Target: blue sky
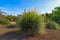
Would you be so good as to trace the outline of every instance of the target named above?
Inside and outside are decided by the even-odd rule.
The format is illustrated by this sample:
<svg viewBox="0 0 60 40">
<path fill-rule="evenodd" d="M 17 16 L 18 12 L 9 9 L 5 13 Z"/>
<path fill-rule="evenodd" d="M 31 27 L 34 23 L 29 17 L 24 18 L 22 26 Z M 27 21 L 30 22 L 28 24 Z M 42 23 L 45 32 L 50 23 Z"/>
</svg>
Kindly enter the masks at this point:
<svg viewBox="0 0 60 40">
<path fill-rule="evenodd" d="M 36 10 L 43 13 L 46 12 L 51 12 L 55 7 L 60 6 L 60 0 L 0 0 L 0 9 L 5 12 L 9 14 L 15 15 L 20 14 L 21 14 L 21 11 L 22 13 L 24 9 L 28 10 L 34 8 L 36 8 Z"/>
</svg>

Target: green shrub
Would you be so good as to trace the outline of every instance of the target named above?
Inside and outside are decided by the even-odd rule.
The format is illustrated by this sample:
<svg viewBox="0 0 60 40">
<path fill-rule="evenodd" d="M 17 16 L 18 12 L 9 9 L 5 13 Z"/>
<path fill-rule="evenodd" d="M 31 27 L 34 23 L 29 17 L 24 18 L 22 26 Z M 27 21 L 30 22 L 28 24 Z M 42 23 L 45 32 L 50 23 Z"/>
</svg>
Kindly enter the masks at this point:
<svg viewBox="0 0 60 40">
<path fill-rule="evenodd" d="M 1 18 L 0 20 L 0 24 L 9 24 L 10 22 L 10 21 L 4 18 Z"/>
<path fill-rule="evenodd" d="M 27 32 L 31 34 L 44 34 L 45 28 L 44 17 L 43 18 L 40 14 L 39 16 L 36 11 L 26 11 L 28 12 L 24 12 L 23 15 L 22 15 L 19 17 L 18 17 L 16 25 L 16 27 L 20 28 L 20 32 Z"/>
<path fill-rule="evenodd" d="M 40 21 L 38 28 L 39 30 L 37 31 L 41 34 L 45 34 L 46 33 L 45 28 L 46 24 L 45 23 L 45 15 L 41 15 L 40 18 L 39 23 Z"/>
<path fill-rule="evenodd" d="M 58 29 L 59 26 L 58 23 L 55 22 L 48 19 L 49 27 L 51 29 Z"/>
</svg>

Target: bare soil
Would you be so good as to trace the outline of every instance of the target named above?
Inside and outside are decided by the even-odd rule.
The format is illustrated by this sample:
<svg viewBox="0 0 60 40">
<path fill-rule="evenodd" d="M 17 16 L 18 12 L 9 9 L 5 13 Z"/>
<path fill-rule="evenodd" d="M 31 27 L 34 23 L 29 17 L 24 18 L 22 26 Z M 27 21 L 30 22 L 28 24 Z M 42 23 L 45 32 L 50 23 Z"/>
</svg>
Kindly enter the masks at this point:
<svg viewBox="0 0 60 40">
<path fill-rule="evenodd" d="M 1 27 L 0 30 L 0 40 L 60 40 L 60 30 L 47 29 L 46 28 L 47 33 L 44 35 L 27 35 L 27 33 L 19 33 L 19 34 L 14 31 L 18 30 L 18 28 L 6 28 L 6 26 L 5 24 L 3 28 L 3 25 L 0 26 Z"/>
</svg>

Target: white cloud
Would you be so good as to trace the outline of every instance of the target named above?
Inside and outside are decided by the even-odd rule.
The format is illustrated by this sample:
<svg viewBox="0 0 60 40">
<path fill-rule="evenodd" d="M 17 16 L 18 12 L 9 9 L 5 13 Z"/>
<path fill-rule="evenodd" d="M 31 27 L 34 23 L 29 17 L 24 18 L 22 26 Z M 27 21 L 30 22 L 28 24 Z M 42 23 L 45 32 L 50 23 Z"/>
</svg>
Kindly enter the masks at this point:
<svg viewBox="0 0 60 40">
<path fill-rule="evenodd" d="M 11 10 L 8 9 L 3 7 L 0 7 L 0 10 L 3 12 L 7 13 L 8 16 L 8 14 L 11 15 L 16 15 L 21 13 L 22 12 L 21 9 L 14 9 L 14 8 Z"/>
<path fill-rule="evenodd" d="M 50 0 L 50 2 L 48 2 L 45 6 L 45 11 L 44 12 L 52 13 L 50 12 L 56 7 L 60 6 L 60 0 Z"/>
<path fill-rule="evenodd" d="M 56 6 L 60 6 L 60 0 L 52 0 L 53 4 Z"/>
<path fill-rule="evenodd" d="M 48 2 L 48 3 L 44 5 L 44 7 L 41 12 L 43 13 L 47 12 L 51 13 L 51 12 L 55 7 L 60 6 L 60 0 L 47 0 L 51 2 Z M 15 15 L 20 13 L 24 10 L 19 9 L 15 8 L 17 9 L 13 8 L 13 10 L 10 10 L 3 7 L 0 7 L 0 10 L 1 8 L 3 12 L 8 12 L 6 13 Z M 38 8 L 40 11 L 39 7 Z M 43 4 L 42 3 L 42 5 L 43 5 Z"/>
<path fill-rule="evenodd" d="M 11 15 L 12 12 L 3 7 L 0 7 L 0 10 L 3 12 L 10 13 Z"/>
</svg>

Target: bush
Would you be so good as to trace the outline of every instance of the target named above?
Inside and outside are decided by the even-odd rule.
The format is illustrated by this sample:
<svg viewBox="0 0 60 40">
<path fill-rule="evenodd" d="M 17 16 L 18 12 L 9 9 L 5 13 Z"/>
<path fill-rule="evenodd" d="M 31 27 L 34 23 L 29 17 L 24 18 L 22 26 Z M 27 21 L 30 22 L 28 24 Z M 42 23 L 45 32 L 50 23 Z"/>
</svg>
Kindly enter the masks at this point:
<svg viewBox="0 0 60 40">
<path fill-rule="evenodd" d="M 8 15 L 4 17 L 10 21 L 16 21 L 16 16 L 11 15 Z"/>
<path fill-rule="evenodd" d="M 39 28 L 38 32 L 41 34 L 45 34 L 46 33 L 45 28 L 46 25 L 45 20 L 45 15 L 41 15 L 40 18 L 40 19 L 39 23 L 40 21 L 39 25 L 38 30 Z"/>
<path fill-rule="evenodd" d="M 9 24 L 10 22 L 10 21 L 4 18 L 1 18 L 0 20 L 0 24 Z"/>
<path fill-rule="evenodd" d="M 48 28 L 53 29 L 58 29 L 59 26 L 58 23 L 55 22 L 48 19 L 48 26 L 49 24 Z"/>
<path fill-rule="evenodd" d="M 28 12 L 24 12 L 22 16 L 18 17 L 16 27 L 20 28 L 20 32 L 27 32 L 31 34 L 44 34 L 45 28 L 44 18 L 40 15 L 38 15 L 36 11 L 26 11 Z"/>
</svg>

